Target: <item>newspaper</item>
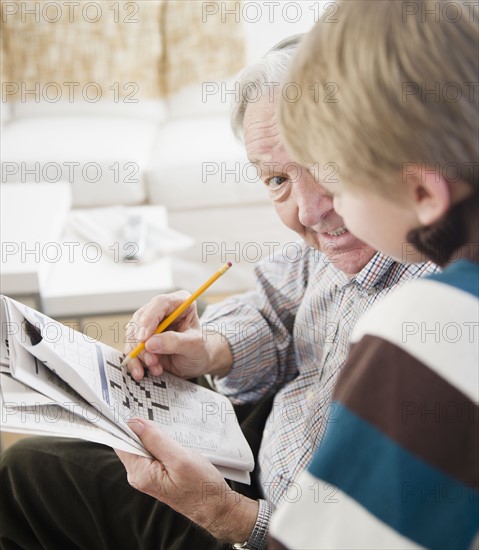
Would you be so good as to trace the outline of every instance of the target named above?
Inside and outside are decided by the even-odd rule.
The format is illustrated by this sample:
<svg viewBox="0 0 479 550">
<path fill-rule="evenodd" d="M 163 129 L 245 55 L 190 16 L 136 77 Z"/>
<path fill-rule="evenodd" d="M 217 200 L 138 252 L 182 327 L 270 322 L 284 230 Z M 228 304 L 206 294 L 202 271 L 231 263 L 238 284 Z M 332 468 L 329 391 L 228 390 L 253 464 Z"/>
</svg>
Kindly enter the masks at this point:
<svg viewBox="0 0 479 550">
<path fill-rule="evenodd" d="M 20 433 L 57 436 L 85 439 L 144 456 L 150 456 L 127 423 L 130 418 L 139 417 L 158 422 L 171 437 L 184 446 L 195 449 L 217 467 L 226 478 L 249 484 L 249 473 L 254 469 L 254 458 L 241 430 L 230 401 L 224 396 L 168 373 L 157 376 L 146 375 L 142 381 L 135 381 L 121 364 L 123 357 L 119 351 L 70 328 L 15 300 L 0 295 L 1 340 L 0 361 L 0 401 L 2 430 Z"/>
</svg>

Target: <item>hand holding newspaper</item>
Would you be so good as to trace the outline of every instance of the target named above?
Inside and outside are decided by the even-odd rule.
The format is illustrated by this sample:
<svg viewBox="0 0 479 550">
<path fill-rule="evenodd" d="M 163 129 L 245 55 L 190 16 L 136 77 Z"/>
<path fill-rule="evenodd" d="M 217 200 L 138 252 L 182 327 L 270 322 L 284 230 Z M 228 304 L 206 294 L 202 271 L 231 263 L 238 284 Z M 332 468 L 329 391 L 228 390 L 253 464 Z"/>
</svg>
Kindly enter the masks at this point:
<svg viewBox="0 0 479 550">
<path fill-rule="evenodd" d="M 249 473 L 254 467 L 253 455 L 241 431 L 231 404 L 226 397 L 168 373 L 155 377 L 148 375 L 141 381 L 134 381 L 121 363 L 123 358 L 120 352 L 55 321 L 35 310 L 5 296 L 1 296 L 1 346 L 0 369 L 1 391 L 0 401 L 2 429 L 6 431 L 77 438 L 89 440 L 143 456 L 150 456 L 126 423 L 132 417 L 141 417 L 158 422 L 167 433 L 182 445 L 197 450 L 219 469 L 226 478 L 249 484 Z"/>
</svg>

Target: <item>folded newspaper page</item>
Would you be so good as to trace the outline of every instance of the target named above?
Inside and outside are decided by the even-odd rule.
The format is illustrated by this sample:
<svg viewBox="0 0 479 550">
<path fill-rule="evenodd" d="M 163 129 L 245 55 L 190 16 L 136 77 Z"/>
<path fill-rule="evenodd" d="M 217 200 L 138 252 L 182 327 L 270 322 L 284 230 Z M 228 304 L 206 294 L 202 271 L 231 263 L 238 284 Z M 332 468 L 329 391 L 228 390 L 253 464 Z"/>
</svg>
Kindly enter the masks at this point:
<svg viewBox="0 0 479 550">
<path fill-rule="evenodd" d="M 150 456 L 127 424 L 128 419 L 139 417 L 158 422 L 171 437 L 184 446 L 197 450 L 219 469 L 226 478 L 249 484 L 249 474 L 254 466 L 253 455 L 242 433 L 230 401 L 226 397 L 168 373 L 157 376 L 146 375 L 140 382 L 132 379 L 125 367 L 119 367 L 123 357 L 119 351 L 55 321 L 39 312 L 5 296 L 1 296 L 0 304 L 1 332 L 0 368 L 2 429 L 8 431 L 85 439 L 144 456 Z"/>
</svg>

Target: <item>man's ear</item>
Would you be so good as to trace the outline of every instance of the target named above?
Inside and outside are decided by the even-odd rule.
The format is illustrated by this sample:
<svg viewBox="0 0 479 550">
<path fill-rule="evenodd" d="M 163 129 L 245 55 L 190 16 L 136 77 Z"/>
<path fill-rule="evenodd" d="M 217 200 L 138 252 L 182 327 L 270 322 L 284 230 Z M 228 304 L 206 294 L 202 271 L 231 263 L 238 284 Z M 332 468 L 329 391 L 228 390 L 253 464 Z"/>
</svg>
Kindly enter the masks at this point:
<svg viewBox="0 0 479 550">
<path fill-rule="evenodd" d="M 420 167 L 417 173 L 412 177 L 407 178 L 407 184 L 409 188 L 409 195 L 418 220 L 423 226 L 428 226 L 436 222 L 445 215 L 451 205 L 451 193 L 448 181 L 444 178 L 440 172 L 429 170 L 425 167 Z"/>
</svg>

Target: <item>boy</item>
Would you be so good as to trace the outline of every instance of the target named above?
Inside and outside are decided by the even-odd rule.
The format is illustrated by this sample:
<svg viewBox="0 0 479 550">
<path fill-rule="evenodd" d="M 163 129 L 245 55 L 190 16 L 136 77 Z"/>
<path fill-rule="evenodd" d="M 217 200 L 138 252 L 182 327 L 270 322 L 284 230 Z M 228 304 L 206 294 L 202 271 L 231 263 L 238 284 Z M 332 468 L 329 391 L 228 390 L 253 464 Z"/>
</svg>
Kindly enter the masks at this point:
<svg viewBox="0 0 479 550">
<path fill-rule="evenodd" d="M 308 470 L 298 477 L 295 497 L 282 505 L 273 519 L 274 546 L 294 548 L 470 548 L 477 544 L 479 528 L 479 338 L 479 214 L 478 14 L 465 3 L 455 2 L 455 18 L 445 12 L 446 2 L 364 1 L 340 2 L 335 24 L 318 24 L 304 42 L 291 66 L 289 80 L 299 83 L 304 95 L 297 104 L 283 102 L 280 115 L 283 137 L 295 160 L 305 165 L 320 159 L 338 163 L 340 182 L 328 184 L 336 208 L 350 231 L 367 243 L 392 256 L 413 262 L 426 257 L 445 267 L 442 274 L 409 283 L 388 296 L 365 314 L 354 329 L 349 357 L 336 386 L 327 432 Z M 338 102 L 319 102 L 312 82 L 335 83 Z"/>
</svg>

